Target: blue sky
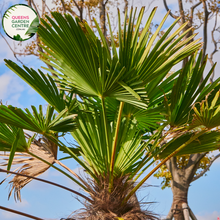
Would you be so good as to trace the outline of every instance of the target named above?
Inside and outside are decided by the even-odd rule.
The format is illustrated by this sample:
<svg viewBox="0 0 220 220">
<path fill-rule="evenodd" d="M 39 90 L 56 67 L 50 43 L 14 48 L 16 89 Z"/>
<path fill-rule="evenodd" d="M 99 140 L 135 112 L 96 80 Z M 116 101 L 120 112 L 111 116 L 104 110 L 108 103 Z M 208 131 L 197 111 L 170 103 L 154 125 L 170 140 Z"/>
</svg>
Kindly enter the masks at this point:
<svg viewBox="0 0 220 220">
<path fill-rule="evenodd" d="M 64 190 L 36 181 L 31 181 L 22 191 L 22 202 L 14 203 L 13 196 L 8 202 L 7 198 L 9 189 L 6 182 L 0 186 L 0 205 L 13 208 L 46 219 L 59 219 L 63 217 L 66 217 L 76 210 L 83 207 L 81 203 L 76 199 L 74 195 Z M 218 159 L 212 166 L 207 175 L 192 183 L 189 192 L 189 205 L 198 218 L 198 220 L 216 220 L 220 215 L 220 192 L 219 188 L 220 184 L 219 172 L 220 168 L 220 159 Z M 0 97 L 4 104 L 9 104 L 23 108 L 28 108 L 32 105 L 38 106 L 39 104 L 46 105 L 46 103 L 33 89 L 24 82 L 15 74 L 6 67 L 3 60 L 4 58 L 11 59 L 16 62 L 15 58 L 3 39 L 0 37 Z M 166 215 L 170 208 L 172 201 L 172 194 L 170 189 L 161 190 L 160 186 L 161 180 L 151 177 L 146 184 L 153 185 L 153 186 L 143 188 L 138 194 L 138 198 L 146 197 L 145 200 L 150 202 L 154 201 L 156 202 L 149 207 L 152 211 L 161 215 Z M 53 169 L 50 169 L 39 177 L 59 183 L 76 190 L 80 190 L 77 186 L 64 176 Z M 20 57 L 24 64 L 35 69 L 39 68 L 44 64 L 34 56 Z M 159 7 L 155 17 L 155 21 L 159 22 L 165 13 L 161 0 L 156 0 L 154 4 L 151 5 L 147 13 L 149 14 L 152 7 L 158 5 Z M 26 218 L 0 210 L 0 219 L 3 220 L 13 219 L 18 220 L 23 220 Z M 75 171 L 81 173 L 83 172 L 74 160 L 68 160 L 64 163 Z M 5 8 L 17 3 L 27 3 L 23 0 L 22 1 L 14 0 L 5 2 Z M 0 182 L 6 175 L 0 173 Z M 8 38 L 7 38 L 12 46 L 14 42 Z M 168 3 L 177 2 L 174 0 L 170 0 Z M 176 8 L 175 3 L 171 7 Z M 139 5 L 142 4 L 140 0 Z M 172 20 L 171 18 L 168 22 Z"/>
</svg>

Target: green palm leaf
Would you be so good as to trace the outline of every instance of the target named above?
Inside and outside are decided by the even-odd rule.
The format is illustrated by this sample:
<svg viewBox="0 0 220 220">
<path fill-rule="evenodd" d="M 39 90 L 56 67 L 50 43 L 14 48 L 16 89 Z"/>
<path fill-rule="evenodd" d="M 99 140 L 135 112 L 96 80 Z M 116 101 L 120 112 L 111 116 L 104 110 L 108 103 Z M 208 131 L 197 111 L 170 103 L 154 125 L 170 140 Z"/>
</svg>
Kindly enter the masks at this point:
<svg viewBox="0 0 220 220">
<path fill-rule="evenodd" d="M 36 107 L 32 106 L 33 114 L 26 108 L 25 110 L 26 112 L 19 108 L 16 108 L 12 106 L 8 106 L 1 105 L 0 108 L 0 121 L 9 125 L 12 125 L 17 127 L 20 128 L 39 133 L 49 135 L 51 131 L 60 132 L 64 132 L 69 131 L 75 129 L 76 125 L 75 118 L 76 115 L 72 115 L 66 116 L 68 109 L 65 109 L 56 116 L 55 116 L 54 112 L 54 108 L 50 106 L 47 107 L 47 112 L 46 116 L 44 116 L 41 104 L 39 107 L 39 113 L 37 112 Z"/>
</svg>

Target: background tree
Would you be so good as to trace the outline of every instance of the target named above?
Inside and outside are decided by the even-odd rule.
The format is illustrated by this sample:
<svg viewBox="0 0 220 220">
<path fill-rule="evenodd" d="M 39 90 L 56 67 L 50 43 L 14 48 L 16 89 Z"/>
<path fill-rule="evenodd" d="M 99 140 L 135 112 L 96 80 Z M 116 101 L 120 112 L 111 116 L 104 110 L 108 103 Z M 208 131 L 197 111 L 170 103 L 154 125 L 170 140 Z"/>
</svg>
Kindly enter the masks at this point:
<svg viewBox="0 0 220 220">
<path fill-rule="evenodd" d="M 127 3 L 116 1 L 107 0 L 103 1 L 99 0 L 78 0 L 80 1 L 74 0 L 69 1 L 61 0 L 56 0 L 49 2 L 44 0 L 40 1 L 32 0 L 27 0 L 27 4 L 35 9 L 39 18 L 45 19 L 45 15 L 50 16 L 51 12 L 55 11 L 59 12 L 63 14 L 65 13 L 69 13 L 73 16 L 77 16 L 80 20 L 86 19 L 91 27 L 95 28 L 95 24 L 93 21 L 93 17 L 95 17 L 100 25 L 103 33 L 107 38 L 107 29 L 106 27 L 107 23 L 106 16 L 108 12 L 114 28 L 116 27 L 115 15 L 113 16 L 112 8 L 116 9 L 121 6 L 124 7 Z M 41 43 L 37 33 L 28 43 L 22 42 L 12 45 L 4 36 L 0 31 L 0 36 L 4 39 L 16 59 L 21 62 L 20 56 L 24 56 L 33 55 L 38 57 L 41 55 L 37 52 L 39 51 L 43 52 L 39 45 Z M 3 15 L 4 3 L 2 3 L 1 12 L 1 18 Z"/>
<path fill-rule="evenodd" d="M 163 166 L 158 172 L 155 176 L 159 178 L 159 177 L 163 177 L 162 188 L 170 185 L 173 193 L 173 203 L 170 211 L 166 219 L 172 219 L 173 217 L 178 220 L 184 219 L 182 208 L 182 204 L 187 203 L 187 196 L 189 187 L 192 182 L 198 179 L 206 173 L 209 169 L 212 164 L 216 159 L 220 157 L 220 153 L 215 156 L 211 157 L 207 153 L 203 153 L 187 155 L 183 157 L 174 157 Z M 207 51 L 208 38 L 208 29 L 211 29 L 211 38 L 213 45 L 213 51 L 208 55 L 208 59 L 213 67 L 214 63 L 213 59 L 216 52 L 218 52 L 218 45 L 220 42 L 219 34 L 220 32 L 220 27 L 218 23 L 218 20 L 220 12 L 220 2 L 216 0 L 211 0 L 189 1 L 179 0 L 175 2 L 178 4 L 178 12 L 171 10 L 170 16 L 175 19 L 180 16 L 179 25 L 181 26 L 184 22 L 188 21 L 188 25 L 184 28 L 191 28 L 186 37 L 192 36 L 195 33 L 199 31 L 203 33 L 203 56 L 201 62 L 201 64 L 204 60 L 206 51 Z M 170 10 L 169 1 L 163 0 L 164 6 L 167 11 Z M 213 82 L 214 75 L 214 71 L 210 78 L 210 82 Z M 183 62 L 183 67 L 186 65 L 187 57 Z M 195 218 L 191 210 L 189 208 L 192 218 Z M 200 82 L 203 82 L 203 75 Z M 214 21 L 213 23 L 209 24 L 210 21 Z"/>
</svg>

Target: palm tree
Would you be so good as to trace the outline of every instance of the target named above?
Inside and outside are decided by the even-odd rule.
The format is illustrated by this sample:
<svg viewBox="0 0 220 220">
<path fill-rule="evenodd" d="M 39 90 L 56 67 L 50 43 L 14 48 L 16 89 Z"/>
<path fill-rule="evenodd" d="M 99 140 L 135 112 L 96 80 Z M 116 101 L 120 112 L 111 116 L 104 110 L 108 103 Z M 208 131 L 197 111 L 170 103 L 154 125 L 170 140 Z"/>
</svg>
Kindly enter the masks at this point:
<svg viewBox="0 0 220 220">
<path fill-rule="evenodd" d="M 135 193 L 154 172 L 172 156 L 193 151 L 206 151 L 212 147 L 197 143 L 204 142 L 204 135 L 214 143 L 218 143 L 219 131 L 212 131 L 218 124 L 217 120 L 210 126 L 204 122 L 207 112 L 211 115 L 210 121 L 215 117 L 219 117 L 217 83 L 213 86 L 200 85 L 199 89 L 204 92 L 199 97 L 195 96 L 184 111 L 185 120 L 181 129 L 176 129 L 171 122 L 172 112 L 183 105 L 178 101 L 190 86 L 181 86 L 181 80 L 192 81 L 197 80 L 196 71 L 204 69 L 196 61 L 196 52 L 201 46 L 198 40 L 190 42 L 194 36 L 184 39 L 188 31 L 181 32 L 187 24 L 183 25 L 171 34 L 178 19 L 171 25 L 159 40 L 157 36 L 168 15 L 163 20 L 154 34 L 150 35 L 150 25 L 156 10 L 152 11 L 140 35 L 140 26 L 144 12 L 142 8 L 135 23 L 136 10 L 131 9 L 128 23 L 125 15 L 123 31 L 121 27 L 120 12 L 118 16 L 119 49 L 116 48 L 110 23 L 109 29 L 112 38 L 110 47 L 96 21 L 95 21 L 100 40 L 94 33 L 87 23 L 68 15 L 63 16 L 57 12 L 52 13 L 54 20 L 47 16 L 48 22 L 42 20 L 38 33 L 44 45 L 40 45 L 46 53 L 42 53 L 42 59 L 56 70 L 44 68 L 54 74 L 45 76 L 40 70 L 38 72 L 25 66 L 23 69 L 10 60 L 5 60 L 7 66 L 34 88 L 49 104 L 45 116 L 40 106 L 39 113 L 34 106 L 31 113 L 27 108 L 25 112 L 20 109 L 12 107 L 0 106 L 0 119 L 1 123 L 0 150 L 11 151 L 6 165 L 9 173 L 11 165 L 24 161 L 13 156 L 36 158 L 32 165 L 25 159 L 27 169 L 21 167 L 17 174 L 11 182 L 16 198 L 20 198 L 20 189 L 30 181 L 31 176 L 38 176 L 51 166 L 70 178 L 86 191 L 87 195 L 77 194 L 85 199 L 86 213 L 80 213 L 80 219 L 158 219 L 152 213 L 140 209 L 138 201 L 131 199 Z M 88 179 L 83 179 L 65 166 L 57 157 L 58 149 L 69 155 L 67 158 L 75 159 L 84 169 L 88 175 Z M 170 70 L 175 64 L 194 53 L 192 57 L 184 70 L 168 76 Z M 77 143 L 77 147 L 68 147 L 62 141 L 61 137 L 69 131 Z M 142 173 L 160 158 L 165 158 L 144 179 Z M 26 142 L 24 129 L 36 133 L 36 135 L 28 137 L 30 141 Z M 206 103 L 206 111 L 198 110 L 199 102 Z M 35 172 L 31 169 L 36 163 L 44 164 Z M 54 163 L 60 164 L 64 169 L 59 169 Z M 211 99 L 212 107 L 208 108 Z M 73 98 L 73 94 L 77 94 L 77 98 Z M 193 110 L 189 107 L 195 104 Z M 56 83 L 60 86 L 58 91 Z M 187 121 L 189 113 L 191 118 Z M 54 109 L 58 114 L 54 115 Z M 14 138 L 8 138 L 7 134 Z"/>
</svg>

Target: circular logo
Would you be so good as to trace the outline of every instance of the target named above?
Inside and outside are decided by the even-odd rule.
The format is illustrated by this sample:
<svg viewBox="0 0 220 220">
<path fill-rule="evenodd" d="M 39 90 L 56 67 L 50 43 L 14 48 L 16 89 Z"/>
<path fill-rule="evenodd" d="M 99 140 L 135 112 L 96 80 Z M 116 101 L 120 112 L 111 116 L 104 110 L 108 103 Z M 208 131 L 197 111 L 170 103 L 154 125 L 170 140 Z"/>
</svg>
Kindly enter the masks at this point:
<svg viewBox="0 0 220 220">
<path fill-rule="evenodd" d="M 30 39 L 37 31 L 39 24 L 39 19 L 36 12 L 30 7 L 27 5 L 21 4 L 17 4 L 12 6 L 5 12 L 5 13 L 2 20 L 2 25 L 5 32 L 9 37 L 17 41 L 22 41 Z"/>
</svg>

